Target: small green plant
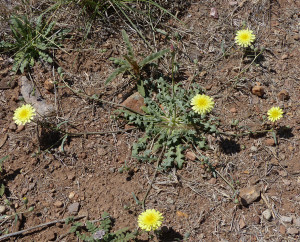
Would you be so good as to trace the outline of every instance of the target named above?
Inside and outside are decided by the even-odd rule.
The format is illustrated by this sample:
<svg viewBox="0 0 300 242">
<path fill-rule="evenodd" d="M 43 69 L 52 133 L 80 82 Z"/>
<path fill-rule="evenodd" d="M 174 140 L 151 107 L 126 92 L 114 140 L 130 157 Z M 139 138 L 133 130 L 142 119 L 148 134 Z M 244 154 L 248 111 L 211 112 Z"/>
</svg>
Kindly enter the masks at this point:
<svg viewBox="0 0 300 242">
<path fill-rule="evenodd" d="M 137 143 L 133 144 L 132 152 L 132 156 L 142 161 L 154 161 L 159 159 L 157 154 L 163 152 L 162 161 L 159 167 L 166 169 L 175 166 L 182 168 L 185 158 L 183 154 L 184 150 L 192 145 L 202 148 L 206 148 L 206 139 L 204 134 L 208 132 L 213 133 L 217 133 L 216 118 L 208 116 L 204 114 L 199 115 L 191 109 L 191 99 L 200 92 L 203 92 L 198 85 L 194 84 L 189 90 L 185 90 L 181 84 L 170 85 L 162 78 L 155 81 L 148 82 L 150 96 L 145 98 L 144 101 L 146 106 L 142 108 L 145 113 L 144 115 L 131 112 L 127 110 L 120 110 L 129 121 L 132 124 L 136 125 L 145 131 L 145 135 L 139 139 Z"/>
<path fill-rule="evenodd" d="M 6 156 L 0 159 L 0 178 L 1 176 L 0 183 L 0 197 L 1 197 L 3 196 L 5 191 L 5 187 L 4 183 L 1 182 L 3 181 L 2 174 L 2 170 L 3 172 L 2 168 L 3 162 L 9 157 L 7 156 Z"/>
<path fill-rule="evenodd" d="M 25 68 L 33 67 L 36 60 L 44 60 L 44 61 L 52 64 L 53 60 L 49 52 L 49 50 L 54 47 L 59 47 L 55 42 L 62 37 L 67 32 L 63 31 L 59 31 L 53 32 L 53 27 L 55 26 L 55 22 L 47 23 L 43 23 L 43 15 L 40 15 L 36 21 L 31 21 L 25 16 L 12 16 L 10 19 L 10 26 L 14 40 L 13 42 L 3 41 L 0 42 L 0 50 L 8 51 L 14 53 L 14 64 L 12 69 L 15 73 L 19 70 L 23 73 Z"/>
<path fill-rule="evenodd" d="M 92 242 L 92 241 L 117 242 L 123 242 L 130 241 L 136 238 L 137 233 L 135 232 L 130 232 L 129 233 L 128 228 L 123 228 L 115 232 L 111 232 L 112 222 L 110 216 L 107 212 L 103 212 L 102 218 L 101 222 L 99 226 L 96 226 L 94 222 L 87 221 L 85 227 L 82 223 L 78 222 L 73 223 L 71 229 L 70 228 L 70 233 L 75 233 L 78 238 L 83 241 L 87 241 Z M 66 221 L 67 224 L 71 222 L 73 222 L 71 218 L 67 220 Z M 86 231 L 87 229 L 87 233 L 83 233 L 83 231 Z"/>
<path fill-rule="evenodd" d="M 169 49 L 165 49 L 155 53 L 153 53 L 148 56 L 142 60 L 143 61 L 138 62 L 133 52 L 133 49 L 128 37 L 127 33 L 123 30 L 122 29 L 122 34 L 127 50 L 127 54 L 123 56 L 125 58 L 123 59 L 115 58 L 111 58 L 111 60 L 113 60 L 115 64 L 119 66 L 111 75 L 107 78 L 106 83 L 107 84 L 118 76 L 118 75 L 127 71 L 129 71 L 131 74 L 137 81 L 137 87 L 140 94 L 144 97 L 146 95 L 143 81 L 141 77 L 143 67 L 148 64 L 152 63 L 163 56 L 168 52 L 169 52 Z"/>
</svg>

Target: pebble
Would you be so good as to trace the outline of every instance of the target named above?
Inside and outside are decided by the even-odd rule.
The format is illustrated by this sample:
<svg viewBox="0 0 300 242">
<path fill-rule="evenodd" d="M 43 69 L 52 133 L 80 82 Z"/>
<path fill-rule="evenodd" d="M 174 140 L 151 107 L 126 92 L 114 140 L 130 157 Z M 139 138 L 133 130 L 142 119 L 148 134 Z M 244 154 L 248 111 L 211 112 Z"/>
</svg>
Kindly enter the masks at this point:
<svg viewBox="0 0 300 242">
<path fill-rule="evenodd" d="M 6 211 L 6 207 L 2 205 L 0 205 L 0 214 L 2 214 Z"/>
<path fill-rule="evenodd" d="M 279 228 L 279 230 L 280 234 L 285 235 L 286 231 L 286 227 L 284 225 L 280 225 Z"/>
<path fill-rule="evenodd" d="M 258 150 L 256 146 L 251 146 L 250 149 L 252 152 L 256 152 Z"/>
<path fill-rule="evenodd" d="M 275 144 L 275 142 L 273 138 L 270 138 L 265 140 L 265 144 L 268 146 L 274 146 Z"/>
<path fill-rule="evenodd" d="M 300 231 L 296 228 L 295 228 L 291 227 L 293 228 L 288 228 L 287 231 L 287 233 L 293 235 L 297 235 L 299 232 Z"/>
<path fill-rule="evenodd" d="M 288 54 L 284 54 L 281 56 L 281 60 L 285 60 L 288 59 L 289 55 L 288 57 Z"/>
<path fill-rule="evenodd" d="M 56 201 L 55 203 L 54 201 L 54 206 L 58 208 L 61 208 L 63 205 L 64 204 L 60 201 Z"/>
<path fill-rule="evenodd" d="M 237 113 L 237 110 L 234 106 L 232 109 L 231 107 L 229 111 L 232 113 Z"/>
<path fill-rule="evenodd" d="M 109 171 L 112 173 L 114 173 L 116 169 L 113 167 L 114 168 L 109 168 Z"/>
<path fill-rule="evenodd" d="M 269 221 L 272 217 L 272 213 L 271 213 L 270 209 L 266 209 L 265 212 L 264 210 L 262 214 L 265 219 Z"/>
<path fill-rule="evenodd" d="M 239 194 L 241 201 L 241 203 L 245 206 L 246 206 L 252 203 L 260 197 L 260 190 L 258 186 L 251 186 L 249 187 L 248 187 L 240 189 L 240 193 Z"/>
<path fill-rule="evenodd" d="M 75 196 L 75 192 L 73 191 L 71 192 L 70 193 L 68 197 L 70 198 L 68 199 L 73 199 Z"/>
<path fill-rule="evenodd" d="M 281 221 L 285 223 L 292 223 L 293 218 L 291 217 L 285 216 L 281 216 Z"/>
<path fill-rule="evenodd" d="M 79 210 L 79 203 L 77 202 L 74 203 L 68 206 L 68 212 L 73 215 L 77 215 L 77 214 Z"/>
<path fill-rule="evenodd" d="M 251 93 L 259 97 L 262 97 L 264 94 L 265 93 L 264 88 L 263 86 L 254 86 L 251 91 L 253 92 Z"/>
<path fill-rule="evenodd" d="M 246 223 L 245 223 L 244 219 L 241 218 L 239 221 L 239 228 L 242 229 L 246 227 Z"/>
</svg>

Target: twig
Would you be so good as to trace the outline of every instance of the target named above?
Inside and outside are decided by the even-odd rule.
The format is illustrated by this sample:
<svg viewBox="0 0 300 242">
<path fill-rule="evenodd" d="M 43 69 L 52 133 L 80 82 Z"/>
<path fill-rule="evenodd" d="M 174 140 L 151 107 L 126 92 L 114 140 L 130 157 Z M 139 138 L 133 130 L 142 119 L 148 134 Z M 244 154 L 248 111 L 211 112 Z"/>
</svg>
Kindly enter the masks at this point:
<svg viewBox="0 0 300 242">
<path fill-rule="evenodd" d="M 154 181 L 156 177 L 157 172 L 159 165 L 159 163 L 161 159 L 164 152 L 166 146 L 164 146 L 160 154 L 160 155 L 157 160 L 156 167 L 153 177 L 147 190 L 143 200 L 142 203 L 142 207 L 144 211 L 145 209 L 145 202 L 150 191 L 152 187 Z"/>
<path fill-rule="evenodd" d="M 57 223 L 61 223 L 65 222 L 66 219 L 60 219 L 58 220 L 57 220 L 46 223 L 31 227 L 27 229 L 26 229 L 16 232 L 4 235 L 0 237 L 0 241 L 6 239 L 10 237 L 13 237 L 27 232 L 35 229 L 47 226 L 50 226 Z M 75 217 L 74 220 L 79 220 L 87 216 L 85 216 L 85 215 L 83 216 Z"/>
</svg>

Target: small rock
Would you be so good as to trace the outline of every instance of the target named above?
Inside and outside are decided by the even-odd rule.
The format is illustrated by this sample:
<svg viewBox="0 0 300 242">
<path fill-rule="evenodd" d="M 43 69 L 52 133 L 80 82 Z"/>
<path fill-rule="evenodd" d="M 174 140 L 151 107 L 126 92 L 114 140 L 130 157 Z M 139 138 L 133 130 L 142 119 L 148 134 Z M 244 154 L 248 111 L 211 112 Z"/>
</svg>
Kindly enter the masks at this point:
<svg viewBox="0 0 300 242">
<path fill-rule="evenodd" d="M 54 201 L 54 206 L 58 208 L 61 208 L 63 205 L 64 204 L 60 201 L 56 201 L 55 203 Z"/>
<path fill-rule="evenodd" d="M 51 79 L 47 79 L 44 83 L 44 88 L 48 91 L 50 92 L 51 91 L 54 89 L 54 84 L 52 80 Z"/>
<path fill-rule="evenodd" d="M 291 181 L 286 179 L 281 180 L 283 181 L 284 185 L 289 186 L 291 185 Z"/>
<path fill-rule="evenodd" d="M 264 210 L 262 214 L 264 218 L 268 221 L 270 221 L 271 217 L 272 219 L 272 214 L 270 210 L 271 209 L 266 209 L 265 212 Z"/>
<path fill-rule="evenodd" d="M 258 150 L 256 146 L 251 146 L 250 149 L 252 152 L 256 152 Z"/>
<path fill-rule="evenodd" d="M 70 192 L 69 197 L 68 195 L 69 199 L 73 199 L 75 195 L 75 192 L 71 191 L 73 192 Z"/>
<path fill-rule="evenodd" d="M 105 149 L 101 147 L 97 150 L 97 152 L 99 156 L 103 156 L 107 154 L 107 153 L 106 149 Z"/>
<path fill-rule="evenodd" d="M 209 84 L 205 86 L 206 91 L 207 90 L 211 90 L 213 86 L 212 84 Z"/>
<path fill-rule="evenodd" d="M 240 193 L 239 194 L 241 202 L 244 206 L 246 206 L 254 202 L 255 201 L 259 198 L 260 198 L 260 190 L 258 186 L 252 186 L 248 187 L 240 189 Z"/>
<path fill-rule="evenodd" d="M 11 122 L 9 126 L 9 129 L 13 131 L 15 131 L 17 128 L 16 124 L 14 123 L 16 122 Z"/>
<path fill-rule="evenodd" d="M 79 203 L 77 202 L 74 203 L 68 206 L 68 212 L 73 215 L 77 215 L 77 214 L 79 210 Z"/>
<path fill-rule="evenodd" d="M 289 55 L 288 57 L 288 54 L 284 54 L 281 56 L 281 60 L 285 60 L 288 59 Z"/>
<path fill-rule="evenodd" d="M 229 110 L 231 113 L 237 113 L 237 109 L 234 107 Z"/>
<path fill-rule="evenodd" d="M 212 178 L 207 182 L 213 185 L 216 184 L 216 180 L 217 182 L 216 178 Z"/>
<path fill-rule="evenodd" d="M 207 72 L 205 71 L 201 71 L 199 74 L 200 77 L 203 77 L 207 75 Z M 211 86 L 212 86 L 212 85 L 211 84 Z"/>
<path fill-rule="evenodd" d="M 112 174 L 113 173 L 115 172 L 115 168 L 109 168 L 109 170 Z"/>
<path fill-rule="evenodd" d="M 275 144 L 275 142 L 273 138 L 270 138 L 265 140 L 265 144 L 268 146 L 274 146 Z"/>
<path fill-rule="evenodd" d="M 279 92 L 278 95 L 277 95 L 280 101 L 288 100 L 290 97 L 288 92 L 286 91 L 288 90 L 283 90 Z"/>
<path fill-rule="evenodd" d="M 50 234 L 47 240 L 50 241 L 55 241 L 57 236 L 57 233 L 53 233 L 51 234 Z"/>
<path fill-rule="evenodd" d="M 252 94 L 256 95 L 257 96 L 262 97 L 264 94 L 265 93 L 264 88 L 263 86 L 254 86 L 252 89 Z"/>
<path fill-rule="evenodd" d="M 75 172 L 71 172 L 67 174 L 67 178 L 70 180 L 74 180 L 75 178 Z"/>
<path fill-rule="evenodd" d="M 237 5 L 237 1 L 230 1 L 229 4 L 230 6 L 234 6 Z"/>
<path fill-rule="evenodd" d="M 185 157 L 187 159 L 194 161 L 196 159 L 196 155 L 193 153 L 195 152 L 187 151 Z"/>
<path fill-rule="evenodd" d="M 287 177 L 288 174 L 287 171 L 283 170 L 279 170 L 281 171 L 278 171 L 278 174 L 283 177 Z"/>
<path fill-rule="evenodd" d="M 293 219 L 292 217 L 285 216 L 281 216 L 281 221 L 285 223 L 292 223 Z"/>
<path fill-rule="evenodd" d="M 296 218 L 293 219 L 293 224 L 298 227 L 300 227 L 300 217 Z"/>
<path fill-rule="evenodd" d="M 288 228 L 287 231 L 287 233 L 293 235 L 297 235 L 299 232 L 300 231 L 296 228 Z"/>
<path fill-rule="evenodd" d="M 256 224 L 260 224 L 260 217 L 259 216 L 255 216 L 253 219 L 253 222 Z"/>
<path fill-rule="evenodd" d="M 239 228 L 242 229 L 246 227 L 246 224 L 243 218 L 242 217 L 239 221 Z"/>
<path fill-rule="evenodd" d="M 25 125 L 19 125 L 16 131 L 18 133 L 25 129 Z"/>
<path fill-rule="evenodd" d="M 210 12 L 210 16 L 216 19 L 220 18 L 219 17 L 217 9 L 214 7 L 212 8 L 211 8 Z"/>
<path fill-rule="evenodd" d="M 286 227 L 284 225 L 280 225 L 279 228 L 279 230 L 280 234 L 285 235 L 286 231 Z"/>
<path fill-rule="evenodd" d="M 0 205 L 0 214 L 1 214 L 5 213 L 6 209 L 6 207 L 2 205 Z"/>
</svg>

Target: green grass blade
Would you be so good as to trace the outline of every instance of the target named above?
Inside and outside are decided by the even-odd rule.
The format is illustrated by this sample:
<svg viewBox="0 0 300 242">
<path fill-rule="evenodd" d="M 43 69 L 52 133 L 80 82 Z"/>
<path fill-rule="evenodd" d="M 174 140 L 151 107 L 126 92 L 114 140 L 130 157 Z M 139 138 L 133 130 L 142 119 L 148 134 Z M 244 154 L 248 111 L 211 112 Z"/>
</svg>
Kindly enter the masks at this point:
<svg viewBox="0 0 300 242">
<path fill-rule="evenodd" d="M 129 56 L 132 58 L 134 58 L 134 55 L 132 46 L 129 40 L 129 38 L 125 30 L 122 30 L 122 33 L 123 39 L 126 45 L 128 53 L 128 57 Z"/>
<path fill-rule="evenodd" d="M 167 49 L 163 49 L 165 50 L 162 50 L 156 53 L 153 53 L 148 56 L 139 63 L 140 67 L 141 68 L 147 64 L 148 64 L 159 58 L 160 58 L 171 50 Z"/>
</svg>

